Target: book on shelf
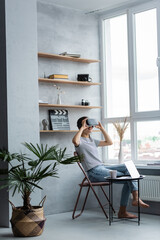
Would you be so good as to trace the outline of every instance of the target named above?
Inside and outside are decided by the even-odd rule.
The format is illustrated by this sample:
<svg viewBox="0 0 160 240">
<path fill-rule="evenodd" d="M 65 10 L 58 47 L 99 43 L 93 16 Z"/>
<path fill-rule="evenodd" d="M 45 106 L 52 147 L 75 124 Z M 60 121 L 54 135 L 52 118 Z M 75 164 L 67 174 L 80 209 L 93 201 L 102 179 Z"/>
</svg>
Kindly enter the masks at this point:
<svg viewBox="0 0 160 240">
<path fill-rule="evenodd" d="M 70 130 L 70 127 L 68 115 L 68 111 L 65 109 L 55 109 L 53 110 L 49 110 L 49 115 L 51 130 Z"/>
<path fill-rule="evenodd" d="M 49 75 L 48 78 L 51 79 L 68 79 L 68 75 L 66 74 L 51 74 L 53 75 Z"/>
</svg>

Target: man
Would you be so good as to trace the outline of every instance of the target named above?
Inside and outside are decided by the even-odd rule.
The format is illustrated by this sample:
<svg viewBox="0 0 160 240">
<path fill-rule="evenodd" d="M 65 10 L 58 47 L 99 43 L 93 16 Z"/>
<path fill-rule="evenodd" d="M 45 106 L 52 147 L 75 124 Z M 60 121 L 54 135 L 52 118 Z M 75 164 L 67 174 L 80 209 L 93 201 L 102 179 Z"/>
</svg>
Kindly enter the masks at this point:
<svg viewBox="0 0 160 240">
<path fill-rule="evenodd" d="M 99 129 L 102 133 L 104 137 L 104 140 L 99 140 L 93 139 L 90 135 L 93 129 L 93 126 L 88 126 L 86 122 L 87 117 L 81 117 L 77 122 L 78 131 L 74 136 L 72 141 L 78 154 L 79 155 L 83 155 L 82 165 L 87 173 L 89 178 L 93 182 L 101 182 L 105 181 L 105 177 L 110 175 L 109 170 L 117 170 L 117 176 L 121 176 L 129 174 L 124 164 L 117 165 L 111 166 L 105 166 L 99 157 L 98 151 L 98 147 L 102 147 L 112 145 L 112 141 L 110 137 L 100 122 L 95 127 Z M 133 198 L 132 203 L 133 207 L 138 205 L 138 187 L 136 181 L 123 181 L 124 184 L 121 195 L 120 206 L 118 214 L 118 218 L 137 218 L 137 216 L 126 211 L 127 206 L 129 197 L 131 192 Z M 149 205 L 145 203 L 140 199 L 139 200 L 140 207 L 148 209 Z"/>
</svg>

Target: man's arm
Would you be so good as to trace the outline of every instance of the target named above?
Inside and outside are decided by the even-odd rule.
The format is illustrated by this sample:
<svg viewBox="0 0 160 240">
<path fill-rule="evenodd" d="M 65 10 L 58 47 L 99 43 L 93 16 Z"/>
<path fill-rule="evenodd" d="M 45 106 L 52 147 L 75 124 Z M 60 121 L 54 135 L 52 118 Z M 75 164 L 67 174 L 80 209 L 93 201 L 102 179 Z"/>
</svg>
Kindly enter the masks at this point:
<svg viewBox="0 0 160 240">
<path fill-rule="evenodd" d="M 98 146 L 108 146 L 113 144 L 113 143 L 110 137 L 106 131 L 105 129 L 99 121 L 99 125 L 95 127 L 98 128 L 101 130 L 101 131 L 104 137 L 104 140 L 100 141 Z"/>
<path fill-rule="evenodd" d="M 72 142 L 77 148 L 79 146 L 80 142 L 80 138 L 83 132 L 83 129 L 84 131 L 87 127 L 86 124 L 86 120 L 87 118 L 82 121 L 82 126 L 73 138 L 72 141 Z"/>
<path fill-rule="evenodd" d="M 72 141 L 72 143 L 77 147 L 78 147 L 80 143 L 80 138 L 84 129 L 83 128 L 82 126 L 73 138 Z"/>
</svg>

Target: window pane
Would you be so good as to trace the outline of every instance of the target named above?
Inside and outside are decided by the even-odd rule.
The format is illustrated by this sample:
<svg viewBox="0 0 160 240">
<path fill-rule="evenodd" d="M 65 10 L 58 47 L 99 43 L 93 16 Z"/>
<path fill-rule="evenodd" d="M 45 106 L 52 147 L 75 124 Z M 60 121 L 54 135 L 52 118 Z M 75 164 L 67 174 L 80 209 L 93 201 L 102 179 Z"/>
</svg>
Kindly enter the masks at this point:
<svg viewBox="0 0 160 240">
<path fill-rule="evenodd" d="M 137 84 L 138 106 L 138 111 L 158 110 L 159 106 L 158 87 L 158 69 L 156 65 L 157 51 L 157 31 L 156 12 L 156 8 L 151 10 L 135 14 L 136 34 L 136 47 L 137 69 Z"/>
<path fill-rule="evenodd" d="M 113 125 L 114 124 L 108 124 L 108 133 L 111 138 L 113 142 L 113 145 L 109 146 L 108 149 L 108 159 L 117 159 L 118 161 L 118 155 L 120 146 L 119 137 L 115 128 Z M 130 126 L 128 126 L 128 127 L 124 134 L 123 144 L 123 155 L 125 160 L 127 159 L 131 159 L 131 148 L 130 131 Z"/>
<path fill-rule="evenodd" d="M 105 65 L 106 73 L 106 88 L 107 88 L 105 93 L 107 102 L 105 112 L 107 117 L 111 117 L 124 116 L 129 115 L 129 94 L 128 71 L 128 55 L 127 32 L 127 18 L 126 14 L 120 16 L 105 20 L 105 44 L 106 50 L 105 54 L 106 58 L 106 67 Z"/>
<path fill-rule="evenodd" d="M 137 134 L 138 152 L 138 160 L 160 160 L 160 121 L 154 121 L 150 122 L 149 121 L 145 122 L 138 122 L 137 125 Z"/>
</svg>

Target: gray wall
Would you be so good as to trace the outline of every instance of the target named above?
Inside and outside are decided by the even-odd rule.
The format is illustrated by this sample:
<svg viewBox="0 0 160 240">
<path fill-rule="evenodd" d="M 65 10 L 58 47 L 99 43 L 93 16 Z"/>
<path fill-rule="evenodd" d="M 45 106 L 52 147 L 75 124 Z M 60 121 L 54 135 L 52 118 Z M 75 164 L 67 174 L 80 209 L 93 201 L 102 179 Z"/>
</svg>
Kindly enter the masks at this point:
<svg viewBox="0 0 160 240">
<path fill-rule="evenodd" d="M 40 99 L 49 101 L 51 103 L 56 103 L 57 95 L 57 90 L 52 84 L 38 84 L 38 76 L 43 78 L 44 74 L 60 73 L 67 74 L 71 80 L 76 80 L 77 73 L 89 73 L 94 82 L 100 82 L 99 73 L 99 63 L 87 64 L 61 61 L 41 58 L 37 62 L 37 51 L 52 53 L 58 54 L 65 51 L 72 53 L 80 53 L 82 58 L 88 58 L 99 59 L 98 19 L 92 15 L 85 15 L 78 11 L 75 11 L 43 3 L 39 0 L 37 5 L 35 0 L 1 0 L 1 21 L 4 28 L 4 5 L 2 3 L 6 2 L 6 41 L 7 51 L 5 51 L 5 29 L 1 28 L 1 35 L 3 39 L 0 44 L 1 52 L 1 71 L 0 69 L 1 83 L 0 96 L 3 103 L 3 109 L 1 103 L 0 114 L 4 117 L 5 127 L 4 129 L 2 122 L 0 127 L 1 137 L 3 132 L 4 137 L 0 139 L 1 146 L 8 147 L 11 152 L 25 151 L 21 144 L 22 142 L 26 141 L 34 143 L 39 142 L 39 128 L 42 129 L 41 122 L 43 118 L 48 118 L 48 109 L 42 109 L 38 110 L 38 100 Z M 42 183 L 43 190 L 42 193 L 38 191 L 32 197 L 32 204 L 35 206 L 42 196 L 47 195 L 47 200 L 45 206 L 46 214 L 49 214 L 73 210 L 73 206 L 75 202 L 78 191 L 78 183 L 82 178 L 82 174 L 76 165 L 69 166 L 59 166 L 59 179 L 49 179 Z M 87 99 L 91 102 L 91 105 L 100 105 L 100 86 L 95 86 L 87 87 L 59 84 L 60 88 L 66 93 L 62 95 L 62 103 L 67 104 L 76 104 L 80 103 L 82 98 Z M 60 134 L 41 134 L 40 141 L 50 146 L 58 144 L 62 148 L 67 147 L 67 153 L 73 154 L 74 148 L 71 141 L 73 134 Z M 91 117 L 95 117 L 100 121 L 101 114 L 101 110 L 87 110 L 69 109 L 69 116 L 71 129 L 76 129 L 76 122 L 79 117 L 85 115 Z M 7 193 L 1 192 L 0 199 L 0 203 L 6 202 L 0 205 L 1 219 L 0 225 L 8 226 L 8 222 L 9 216 L 8 212 Z M 15 205 L 22 205 L 21 196 L 17 196 L 12 199 L 10 191 L 9 197 Z M 87 207 L 97 206 L 91 197 Z M 93 133 L 93 137 L 100 138 L 100 134 Z M 120 193 L 120 189 L 117 190 L 117 197 Z M 37 25 L 38 27 L 38 42 L 37 39 Z M 7 56 L 7 61 L 4 60 Z"/>
<path fill-rule="evenodd" d="M 7 92 L 6 65 L 6 39 L 5 18 L 5 2 L 4 0 L 0 2 L 0 54 L 0 82 L 0 148 L 8 148 L 8 136 L 7 131 L 8 133 L 7 118 Z M 0 195 L 0 208 L 1 216 L 5 216 L 2 218 L 4 219 L 0 218 L 0 226 L 8 226 L 9 214 L 9 210 L 8 201 L 9 193 L 5 190 L 1 190 Z M 5 168 L 9 168 L 7 163 L 2 163 L 0 160 L 0 170 Z M 0 184 L 1 186 L 1 181 Z"/>
<path fill-rule="evenodd" d="M 39 128 L 38 124 L 39 120 L 38 103 L 38 84 L 37 80 L 38 76 L 37 64 L 37 9 L 36 0 L 6 0 L 6 37 L 7 79 L 7 104 L 8 126 L 8 149 L 12 152 L 25 151 L 21 143 L 25 141 L 34 143 L 39 142 Z M 21 194 L 17 195 L 12 199 L 10 191 L 9 196 L 10 200 L 16 205 L 21 205 L 22 203 Z M 39 191 L 32 199 L 32 203 L 35 204 L 41 199 L 41 194 Z M 5 216 L 1 216 L 2 221 L 4 221 Z M 7 201 L 4 197 L 3 201 Z"/>
<path fill-rule="evenodd" d="M 22 142 L 26 141 L 39 142 L 39 134 L 38 121 L 39 117 L 38 112 L 38 85 L 37 78 L 38 74 L 37 65 L 37 15 L 36 0 L 27 0 L 29 1 L 21 0 L 6 0 L 6 24 L 7 46 L 7 78 L 8 112 L 8 125 L 9 147 L 10 151 L 17 151 L 22 149 Z"/>
<path fill-rule="evenodd" d="M 39 128 L 42 128 L 41 122 L 43 118 L 48 118 L 47 108 L 38 112 L 38 99 L 46 98 L 52 103 L 56 102 L 57 95 L 56 88 L 50 85 L 40 84 L 38 89 L 38 76 L 42 77 L 45 71 L 46 75 L 53 73 L 64 73 L 68 74 L 71 80 L 76 80 L 77 73 L 89 73 L 94 82 L 99 82 L 99 64 L 88 64 L 68 62 L 63 62 L 45 59 L 39 59 L 39 65 L 37 61 L 37 51 L 53 53 L 59 53 L 64 51 L 80 53 L 83 58 L 99 59 L 98 20 L 93 16 L 86 16 L 79 12 L 44 4 L 38 2 L 38 51 L 37 48 L 37 9 L 36 0 L 5 0 L 6 6 L 5 12 L 6 14 L 6 69 L 7 77 L 4 83 L 6 84 L 7 102 L 5 109 L 8 119 L 5 130 L 9 132 L 4 135 L 8 141 L 8 149 L 12 152 L 26 151 L 23 147 L 21 143 L 25 141 L 34 143 L 39 142 Z M 49 179 L 42 183 L 44 190 L 31 196 L 33 205 L 37 205 L 43 195 L 47 195 L 46 208 L 46 214 L 68 211 L 72 210 L 75 202 L 78 191 L 78 183 L 82 178 L 82 174 L 76 165 L 59 167 L 59 179 Z M 82 98 L 89 100 L 92 105 L 100 105 L 100 87 L 82 87 L 61 85 L 60 86 L 65 93 L 62 97 L 62 103 L 71 104 L 76 104 L 80 103 Z M 61 148 L 67 147 L 67 153 L 73 154 L 74 148 L 71 141 L 73 134 L 45 134 L 41 136 L 41 142 L 50 145 L 59 144 Z M 92 110 L 88 111 L 84 110 L 69 110 L 70 125 L 72 129 L 76 129 L 76 122 L 79 117 L 83 115 L 100 119 L 100 110 Z M 12 192 L 9 192 L 9 198 L 16 206 L 22 204 L 21 196 L 17 195 L 12 199 Z M 8 226 L 9 213 L 6 215 L 7 223 L 4 224 L 4 215 L 2 218 L 2 225 Z M 5 214 L 8 208 L 8 203 L 2 206 Z M 7 201 L 4 197 L 1 191 L 1 201 Z M 93 135 L 99 138 L 99 132 Z"/>
<path fill-rule="evenodd" d="M 42 52 L 58 54 L 66 51 L 70 53 L 80 53 L 82 58 L 99 59 L 98 19 L 92 15 L 85 15 L 78 11 L 72 10 L 43 3 L 39 0 L 38 3 L 38 51 Z M 42 191 L 42 195 L 47 195 L 46 208 L 46 214 L 68 211 L 72 210 L 78 193 L 78 184 L 82 177 L 80 170 L 76 164 L 71 166 L 59 166 L 59 179 L 48 179 L 43 184 L 44 190 Z M 88 64 L 64 61 L 49 59 L 39 58 L 39 64 L 38 68 L 39 72 L 39 77 L 44 77 L 44 71 L 46 76 L 55 73 L 69 74 L 69 80 L 76 80 L 77 73 L 89 73 L 94 82 L 99 82 L 99 63 Z M 80 104 L 82 98 L 87 99 L 91 102 L 91 105 L 100 105 L 100 86 L 94 86 L 86 87 L 82 86 L 58 84 L 65 93 L 62 96 L 62 104 Z M 73 134 L 71 133 L 63 134 L 61 133 L 47 134 L 42 133 L 41 136 L 41 142 L 50 145 L 54 145 L 59 144 L 61 148 L 67 147 L 67 153 L 73 155 L 74 149 L 72 142 Z M 76 122 L 79 117 L 84 116 L 94 117 L 100 120 L 101 113 L 100 110 L 89 110 L 68 109 L 71 129 L 77 129 Z M 39 99 L 47 101 L 50 103 L 56 103 L 57 97 L 57 92 L 55 87 L 51 83 L 46 84 L 42 83 L 39 86 Z M 42 129 L 41 122 L 43 118 L 48 118 L 48 109 L 44 108 L 40 110 L 40 117 L 39 121 L 40 129 Z M 97 134 L 93 133 L 93 136 L 99 138 L 99 133 Z"/>
</svg>

